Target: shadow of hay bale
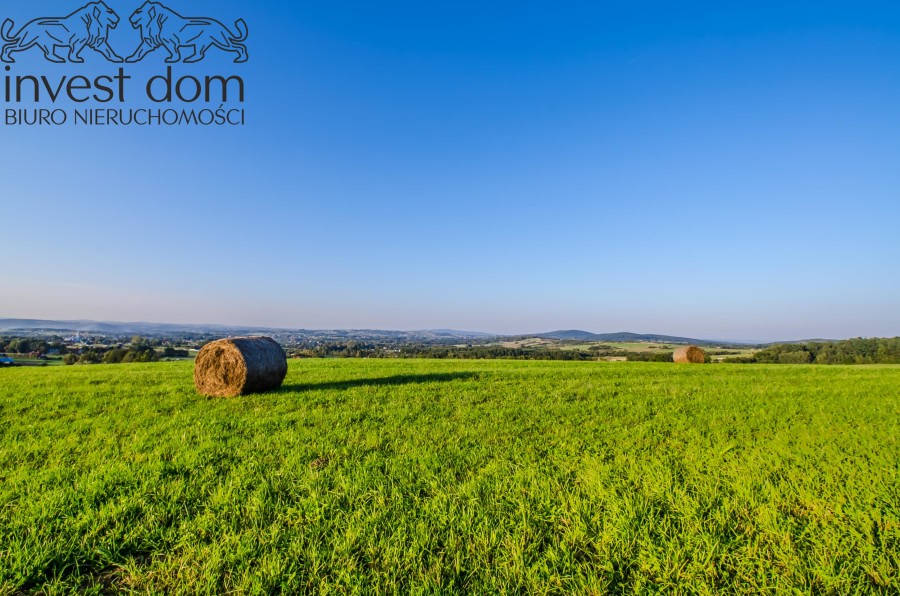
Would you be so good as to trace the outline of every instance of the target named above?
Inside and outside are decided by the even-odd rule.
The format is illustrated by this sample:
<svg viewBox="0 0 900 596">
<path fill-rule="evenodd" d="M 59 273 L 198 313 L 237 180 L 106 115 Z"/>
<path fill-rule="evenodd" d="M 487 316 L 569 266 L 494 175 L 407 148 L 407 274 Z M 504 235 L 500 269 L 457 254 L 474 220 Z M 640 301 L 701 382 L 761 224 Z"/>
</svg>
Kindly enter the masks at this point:
<svg viewBox="0 0 900 596">
<path fill-rule="evenodd" d="M 295 392 L 302 392 L 320 390 L 345 390 L 359 387 L 376 386 L 396 386 L 412 384 L 421 384 L 476 379 L 480 376 L 476 373 L 462 373 L 438 373 L 418 375 L 397 375 L 388 377 L 356 379 L 318 383 L 292 384 L 282 385 L 276 393 Z"/>
</svg>

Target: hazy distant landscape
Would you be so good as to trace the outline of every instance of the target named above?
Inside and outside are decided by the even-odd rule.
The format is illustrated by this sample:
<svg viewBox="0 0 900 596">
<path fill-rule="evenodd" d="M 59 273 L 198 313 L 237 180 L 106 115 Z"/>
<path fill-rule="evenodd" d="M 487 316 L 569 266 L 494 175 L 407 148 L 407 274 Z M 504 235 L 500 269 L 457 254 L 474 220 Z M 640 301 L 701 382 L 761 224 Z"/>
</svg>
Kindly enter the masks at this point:
<svg viewBox="0 0 900 596">
<path fill-rule="evenodd" d="M 447 329 L 408 331 L 373 330 L 299 330 L 209 325 L 192 325 L 3 319 L 0 323 L 0 366 L 33 366 L 151 362 L 193 358 L 206 342 L 231 336 L 266 335 L 278 341 L 289 356 L 295 358 L 394 358 L 538 360 L 672 362 L 673 352 L 684 345 L 701 346 L 707 363 L 758 364 L 900 364 L 900 338 L 855 338 L 844 340 L 813 340 L 752 344 L 650 334 L 604 333 L 570 330 L 511 336 Z"/>
<path fill-rule="evenodd" d="M 335 338 L 358 339 L 396 339 L 409 341 L 422 340 L 482 340 L 517 337 L 573 341 L 600 342 L 651 342 L 704 345 L 763 345 L 754 342 L 719 339 L 703 339 L 655 334 L 642 334 L 626 332 L 600 333 L 578 330 L 564 330 L 526 334 L 507 335 L 478 331 L 464 331 L 449 329 L 416 330 L 412 331 L 357 329 L 335 330 L 315 330 L 205 324 L 177 324 L 130 322 L 68 321 L 0 318 L 0 332 L 15 332 L 41 334 L 53 334 L 74 332 L 122 337 L 133 335 L 154 336 L 177 335 L 200 335 L 214 337 L 263 334 L 275 337 L 313 338 L 330 339 Z M 797 337 L 796 341 L 812 341 Z"/>
</svg>

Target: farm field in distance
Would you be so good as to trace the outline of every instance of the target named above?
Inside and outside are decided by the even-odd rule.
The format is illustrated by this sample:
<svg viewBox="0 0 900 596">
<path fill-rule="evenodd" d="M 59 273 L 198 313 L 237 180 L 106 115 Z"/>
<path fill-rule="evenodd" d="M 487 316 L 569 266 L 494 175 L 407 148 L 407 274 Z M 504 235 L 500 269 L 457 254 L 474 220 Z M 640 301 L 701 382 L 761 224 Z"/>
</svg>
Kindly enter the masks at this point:
<svg viewBox="0 0 900 596">
<path fill-rule="evenodd" d="M 523 339 L 517 339 L 498 342 L 493 344 L 508 348 L 531 349 L 550 349 L 588 351 L 593 349 L 640 353 L 657 353 L 672 352 L 686 344 L 679 344 L 659 342 L 636 341 L 632 342 L 608 341 L 593 342 L 587 341 L 562 341 L 555 339 L 531 337 Z M 710 345 L 703 345 L 703 349 L 709 352 L 728 352 L 724 354 L 711 355 L 709 360 L 718 361 L 730 357 L 749 357 L 759 350 L 753 347 L 737 347 L 733 346 L 721 347 Z"/>
<path fill-rule="evenodd" d="M 498 345 L 514 348 L 532 348 L 536 347 L 581 350 L 588 350 L 596 346 L 608 346 L 614 349 L 632 351 L 652 351 L 656 350 L 665 351 L 671 351 L 678 348 L 682 344 L 674 344 L 651 342 L 622 342 L 604 341 L 600 342 L 580 341 L 563 341 L 555 339 L 539 338 L 526 338 L 524 339 L 498 342 Z"/>
<path fill-rule="evenodd" d="M 120 590 L 164 593 L 283 592 L 290 593 L 753 593 L 896 594 L 900 586 L 900 366 L 676 365 L 669 364 L 541 361 L 292 359 L 284 386 L 278 392 L 233 399 L 207 399 L 193 391 L 191 362 L 0 369 L 0 593 L 103 593 Z"/>
</svg>

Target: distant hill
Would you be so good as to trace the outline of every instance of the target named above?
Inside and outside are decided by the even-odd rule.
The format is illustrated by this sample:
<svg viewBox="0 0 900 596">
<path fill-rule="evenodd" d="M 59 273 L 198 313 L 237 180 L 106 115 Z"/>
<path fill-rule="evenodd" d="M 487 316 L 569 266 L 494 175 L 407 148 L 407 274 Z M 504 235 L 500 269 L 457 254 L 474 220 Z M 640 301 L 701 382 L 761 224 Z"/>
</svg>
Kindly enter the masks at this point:
<svg viewBox="0 0 900 596">
<path fill-rule="evenodd" d="M 687 344 L 711 345 L 721 343 L 715 341 L 692 338 L 651 334 L 638 334 L 626 332 L 610 333 L 599 334 L 580 330 L 563 330 L 546 333 L 536 334 L 532 337 L 547 339 L 599 342 L 641 342 Z"/>
<path fill-rule="evenodd" d="M 429 333 L 443 337 L 457 337 L 477 339 L 480 338 L 489 338 L 498 337 L 498 334 L 469 331 L 464 331 L 449 329 L 434 329 L 430 330 L 425 330 L 419 333 Z"/>
<path fill-rule="evenodd" d="M 360 329 L 326 330 L 316 330 L 206 324 L 177 324 L 138 322 L 109 322 L 85 320 L 47 320 L 0 318 L 0 332 L 19 332 L 60 334 L 75 333 L 120 336 L 140 335 L 147 336 L 161 336 L 185 334 L 195 334 L 204 336 L 266 335 L 290 338 L 302 337 L 329 340 L 340 340 L 351 339 L 366 340 L 420 341 L 445 343 L 457 341 L 469 341 L 490 340 L 494 338 L 536 338 L 567 341 L 602 342 L 642 342 L 703 345 L 710 346 L 737 345 L 771 345 L 775 343 L 806 343 L 818 340 L 787 341 L 758 343 L 754 342 L 711 340 L 653 334 L 639 334 L 627 332 L 609 333 L 596 333 L 580 330 L 560 330 L 551 332 L 523 335 L 504 335 L 473 331 L 463 331 L 451 329 L 432 329 L 408 331 Z"/>
</svg>

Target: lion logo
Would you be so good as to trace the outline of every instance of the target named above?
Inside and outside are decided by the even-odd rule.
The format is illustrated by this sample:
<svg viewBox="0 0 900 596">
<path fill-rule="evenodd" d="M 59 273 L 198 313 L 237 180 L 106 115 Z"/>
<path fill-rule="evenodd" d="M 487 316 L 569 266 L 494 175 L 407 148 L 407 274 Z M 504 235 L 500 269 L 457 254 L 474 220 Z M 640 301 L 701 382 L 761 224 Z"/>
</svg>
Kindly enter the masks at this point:
<svg viewBox="0 0 900 596">
<path fill-rule="evenodd" d="M 68 16 L 56 18 L 48 17 L 35 19 L 24 25 L 16 35 L 10 35 L 15 23 L 7 18 L 0 28 L 0 35 L 5 43 L 0 52 L 0 60 L 9 63 L 15 62 L 12 53 L 24 51 L 36 46 L 42 50 L 47 61 L 64 64 L 67 60 L 56 54 L 57 47 L 68 47 L 68 61 L 75 63 L 84 63 L 81 53 L 87 46 L 103 55 L 109 61 L 118 63 L 124 60 L 110 48 L 107 39 L 109 30 L 115 29 L 119 21 L 119 16 L 102 1 L 96 1 L 86 5 Z"/>
<path fill-rule="evenodd" d="M 140 46 L 126 61 L 131 63 L 140 61 L 149 53 L 161 47 L 168 53 L 165 63 L 194 63 L 203 60 L 207 51 L 214 46 L 222 50 L 238 54 L 233 62 L 240 63 L 248 61 L 248 51 L 243 42 L 247 39 L 248 31 L 246 23 L 242 19 L 236 20 L 235 27 L 240 35 L 235 35 L 229 31 L 227 27 L 215 19 L 191 17 L 184 17 L 158 2 L 147 1 L 131 15 L 130 22 L 134 28 L 140 30 L 142 40 Z M 181 48 L 191 46 L 195 49 L 193 54 L 182 59 Z"/>
</svg>

